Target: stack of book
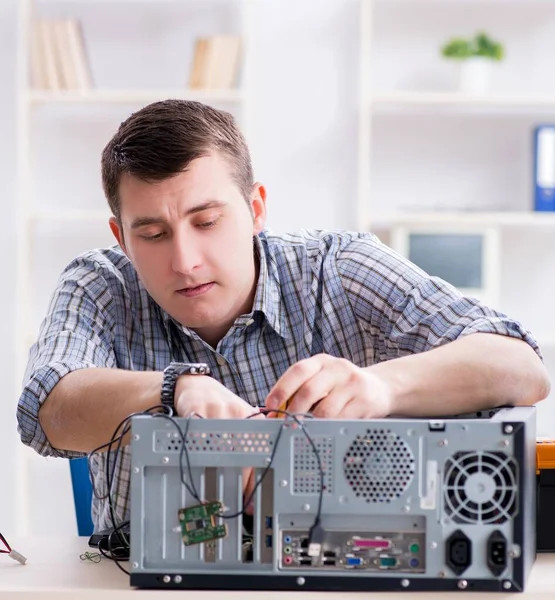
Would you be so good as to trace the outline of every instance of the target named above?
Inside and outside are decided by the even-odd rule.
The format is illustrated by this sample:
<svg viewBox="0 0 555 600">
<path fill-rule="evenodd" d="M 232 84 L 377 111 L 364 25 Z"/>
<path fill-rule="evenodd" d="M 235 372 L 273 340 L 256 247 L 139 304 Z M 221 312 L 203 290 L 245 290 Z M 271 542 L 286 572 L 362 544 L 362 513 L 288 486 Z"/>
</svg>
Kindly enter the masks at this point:
<svg viewBox="0 0 555 600">
<path fill-rule="evenodd" d="M 90 67 L 87 59 L 81 26 L 76 19 L 37 19 L 32 22 L 30 46 L 30 66 L 31 86 L 35 89 L 59 91 L 64 90 L 71 90 L 86 91 L 92 88 L 92 81 Z"/>
<path fill-rule="evenodd" d="M 194 56 L 188 86 L 192 89 L 231 89 L 236 88 L 241 49 L 241 40 L 238 36 L 230 35 L 214 35 L 216 36 L 198 38 L 195 43 Z"/>
</svg>

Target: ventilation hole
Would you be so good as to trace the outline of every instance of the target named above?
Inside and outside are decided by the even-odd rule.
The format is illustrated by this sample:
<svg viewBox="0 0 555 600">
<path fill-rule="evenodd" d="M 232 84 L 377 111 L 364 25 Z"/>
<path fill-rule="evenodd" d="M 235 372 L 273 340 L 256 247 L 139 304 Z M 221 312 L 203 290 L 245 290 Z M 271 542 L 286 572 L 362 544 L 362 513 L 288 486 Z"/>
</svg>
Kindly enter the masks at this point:
<svg viewBox="0 0 555 600">
<path fill-rule="evenodd" d="M 413 454 L 408 444 L 397 435 L 389 430 L 369 430 L 364 434 L 356 437 L 347 451 L 343 459 L 345 477 L 356 496 L 365 498 L 367 502 L 390 502 L 390 498 L 399 498 L 411 483 L 415 470 L 415 462 Z M 354 462 L 351 457 L 356 457 Z"/>
<path fill-rule="evenodd" d="M 320 490 L 320 470 L 317 457 L 312 446 L 303 434 L 292 438 L 293 447 L 293 493 L 298 494 L 318 494 Z M 323 457 L 326 455 L 332 455 L 333 449 L 333 442 L 331 438 L 317 437 L 312 438 L 320 458 L 320 462 L 324 476 L 323 488 L 325 493 L 333 493 L 333 464 Z"/>
</svg>

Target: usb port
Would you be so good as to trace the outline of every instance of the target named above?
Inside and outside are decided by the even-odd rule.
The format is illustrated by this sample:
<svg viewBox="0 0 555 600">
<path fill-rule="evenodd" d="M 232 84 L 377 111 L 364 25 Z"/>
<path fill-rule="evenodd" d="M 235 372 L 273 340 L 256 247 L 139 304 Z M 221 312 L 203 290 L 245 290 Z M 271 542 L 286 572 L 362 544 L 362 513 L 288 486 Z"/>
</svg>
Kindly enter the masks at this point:
<svg viewBox="0 0 555 600">
<path fill-rule="evenodd" d="M 266 516 L 265 519 L 265 525 L 266 529 L 273 529 L 273 520 L 272 516 Z"/>
</svg>

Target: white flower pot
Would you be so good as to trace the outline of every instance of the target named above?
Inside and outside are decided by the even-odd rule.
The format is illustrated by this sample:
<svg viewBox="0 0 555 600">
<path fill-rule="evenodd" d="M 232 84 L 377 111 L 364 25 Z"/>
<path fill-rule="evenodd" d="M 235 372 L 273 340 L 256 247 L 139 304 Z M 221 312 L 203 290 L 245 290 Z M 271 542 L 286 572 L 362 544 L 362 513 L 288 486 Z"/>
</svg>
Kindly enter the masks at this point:
<svg viewBox="0 0 555 600">
<path fill-rule="evenodd" d="M 472 94 L 483 94 L 488 92 L 490 88 L 492 69 L 492 60 L 487 58 L 477 57 L 473 57 L 460 62 L 458 76 L 459 84 L 459 91 L 463 93 Z"/>
</svg>

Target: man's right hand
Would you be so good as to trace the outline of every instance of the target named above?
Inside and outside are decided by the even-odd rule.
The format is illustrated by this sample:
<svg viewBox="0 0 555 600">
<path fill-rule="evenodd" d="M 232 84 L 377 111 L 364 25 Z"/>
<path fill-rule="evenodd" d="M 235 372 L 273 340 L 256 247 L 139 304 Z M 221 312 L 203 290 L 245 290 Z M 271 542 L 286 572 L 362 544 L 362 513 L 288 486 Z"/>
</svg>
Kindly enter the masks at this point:
<svg viewBox="0 0 555 600">
<path fill-rule="evenodd" d="M 176 386 L 174 400 L 177 414 L 182 417 L 187 417 L 193 413 L 205 418 L 218 418 L 222 419 L 245 418 L 259 412 L 258 408 L 252 406 L 229 390 L 214 378 L 209 376 L 185 375 L 178 378 Z M 265 418 L 262 414 L 252 418 Z"/>
</svg>

